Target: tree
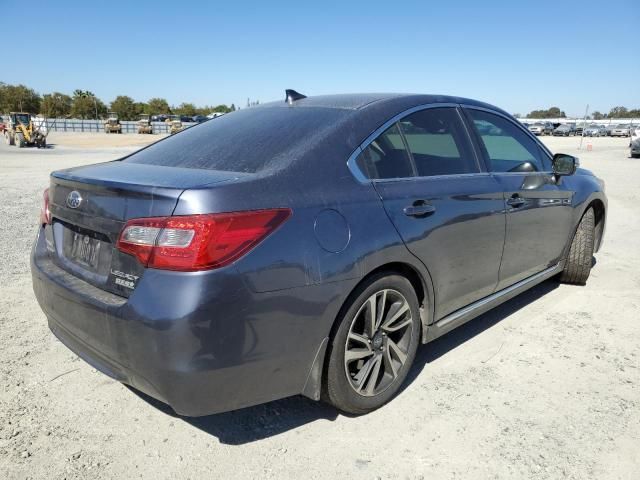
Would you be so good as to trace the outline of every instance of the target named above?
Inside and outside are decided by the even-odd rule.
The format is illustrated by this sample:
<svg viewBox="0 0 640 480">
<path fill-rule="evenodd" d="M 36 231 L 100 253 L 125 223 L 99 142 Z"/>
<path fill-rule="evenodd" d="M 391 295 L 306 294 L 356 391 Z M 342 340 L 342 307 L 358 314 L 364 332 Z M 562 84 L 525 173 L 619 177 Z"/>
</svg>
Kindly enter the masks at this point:
<svg viewBox="0 0 640 480">
<path fill-rule="evenodd" d="M 0 111 L 5 112 L 17 111 L 37 113 L 40 109 L 41 97 L 34 90 L 22 85 L 16 85 L 0 84 Z"/>
<path fill-rule="evenodd" d="M 546 110 L 535 110 L 529 113 L 527 117 L 532 119 L 537 118 L 565 118 L 566 116 L 565 112 L 560 110 L 558 107 L 552 107 Z"/>
<path fill-rule="evenodd" d="M 106 105 L 91 92 L 78 89 L 75 89 L 73 94 L 70 113 L 72 118 L 89 119 L 98 118 L 107 113 Z"/>
<path fill-rule="evenodd" d="M 627 118 L 629 113 L 628 109 L 622 106 L 618 106 L 611 108 L 611 109 L 608 115 L 611 118 Z"/>
<path fill-rule="evenodd" d="M 191 103 L 181 103 L 176 109 L 176 114 L 188 116 L 193 116 L 197 114 L 195 105 Z"/>
<path fill-rule="evenodd" d="M 161 98 L 151 98 L 146 105 L 146 109 L 145 113 L 152 115 L 168 114 L 172 113 L 168 103 L 165 99 Z"/>
<path fill-rule="evenodd" d="M 69 96 L 59 92 L 54 92 L 52 93 L 43 95 L 43 99 L 40 108 L 40 113 L 46 117 L 55 118 L 63 118 L 68 116 L 71 112 L 72 98 Z"/>
<path fill-rule="evenodd" d="M 598 111 L 594 111 L 592 114 L 592 119 L 595 120 L 601 120 L 605 118 L 605 115 Z"/>
<path fill-rule="evenodd" d="M 128 121 L 129 120 L 135 120 L 137 116 L 136 107 L 134 100 L 130 96 L 117 96 L 110 106 L 111 111 L 116 113 L 120 120 Z"/>
</svg>

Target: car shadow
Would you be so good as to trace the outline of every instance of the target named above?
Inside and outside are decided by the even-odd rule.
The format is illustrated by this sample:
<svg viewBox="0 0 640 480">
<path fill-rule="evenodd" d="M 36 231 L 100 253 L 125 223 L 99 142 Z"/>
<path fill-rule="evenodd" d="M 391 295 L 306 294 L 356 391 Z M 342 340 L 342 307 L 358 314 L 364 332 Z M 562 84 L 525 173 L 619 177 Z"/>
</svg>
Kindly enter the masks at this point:
<svg viewBox="0 0 640 480">
<path fill-rule="evenodd" d="M 449 352 L 497 324 L 511 315 L 554 290 L 560 285 L 556 277 L 543 282 L 470 321 L 437 339 L 419 348 L 413 365 L 400 391 L 406 389 L 418 376 L 427 364 L 433 362 Z"/>
<path fill-rule="evenodd" d="M 130 387 L 128 388 L 147 403 L 168 415 L 181 420 L 217 438 L 221 443 L 231 445 L 242 445 L 277 435 L 309 423 L 322 420 L 333 421 L 339 416 L 351 417 L 324 403 L 314 401 L 301 396 L 296 396 L 230 412 L 200 417 L 183 417 L 176 414 L 169 406 Z M 434 361 L 493 326 L 522 308 L 537 300 L 558 287 L 558 280 L 552 279 L 540 284 L 426 345 L 420 347 L 415 360 L 401 391 L 409 387 L 427 364 Z"/>
</svg>

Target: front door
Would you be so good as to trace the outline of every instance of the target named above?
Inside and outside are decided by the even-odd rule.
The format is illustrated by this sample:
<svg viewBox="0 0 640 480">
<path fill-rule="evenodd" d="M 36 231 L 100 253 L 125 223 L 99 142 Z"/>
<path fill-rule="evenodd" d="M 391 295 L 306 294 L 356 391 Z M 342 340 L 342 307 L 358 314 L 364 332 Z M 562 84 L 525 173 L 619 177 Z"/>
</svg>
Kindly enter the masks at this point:
<svg viewBox="0 0 640 480">
<path fill-rule="evenodd" d="M 573 192 L 568 189 L 551 174 L 551 158 L 525 130 L 510 119 L 480 109 L 466 108 L 472 128 L 476 133 L 488 167 L 503 189 L 507 223 L 504 253 L 502 260 L 498 290 L 511 285 L 555 264 L 560 260 L 571 234 L 572 222 L 572 202 Z"/>
</svg>

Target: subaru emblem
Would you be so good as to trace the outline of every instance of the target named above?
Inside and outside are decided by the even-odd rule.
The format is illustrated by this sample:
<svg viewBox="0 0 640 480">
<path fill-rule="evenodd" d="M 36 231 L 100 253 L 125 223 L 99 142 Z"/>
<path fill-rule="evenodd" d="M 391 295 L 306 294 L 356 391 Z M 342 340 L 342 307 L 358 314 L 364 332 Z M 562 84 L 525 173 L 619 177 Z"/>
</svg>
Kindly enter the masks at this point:
<svg viewBox="0 0 640 480">
<path fill-rule="evenodd" d="M 67 197 L 66 202 L 67 206 L 72 209 L 76 209 L 80 206 L 82 201 L 82 197 L 79 192 L 74 190 L 75 191 L 71 191 Z"/>
</svg>

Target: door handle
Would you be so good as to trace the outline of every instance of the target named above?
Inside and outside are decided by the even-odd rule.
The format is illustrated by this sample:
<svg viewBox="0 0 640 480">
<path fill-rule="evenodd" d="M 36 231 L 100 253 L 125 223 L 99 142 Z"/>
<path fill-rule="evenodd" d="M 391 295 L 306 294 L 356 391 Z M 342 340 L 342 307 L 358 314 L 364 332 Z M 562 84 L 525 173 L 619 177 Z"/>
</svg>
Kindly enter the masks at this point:
<svg viewBox="0 0 640 480">
<path fill-rule="evenodd" d="M 519 194 L 513 194 L 507 201 L 506 203 L 510 206 L 514 208 L 518 208 L 526 203 L 526 200 L 518 195 Z"/>
<path fill-rule="evenodd" d="M 403 210 L 404 214 L 408 216 L 421 217 L 429 215 L 435 212 L 436 208 L 431 204 L 423 200 L 414 201 L 413 205 L 405 207 Z"/>
</svg>

